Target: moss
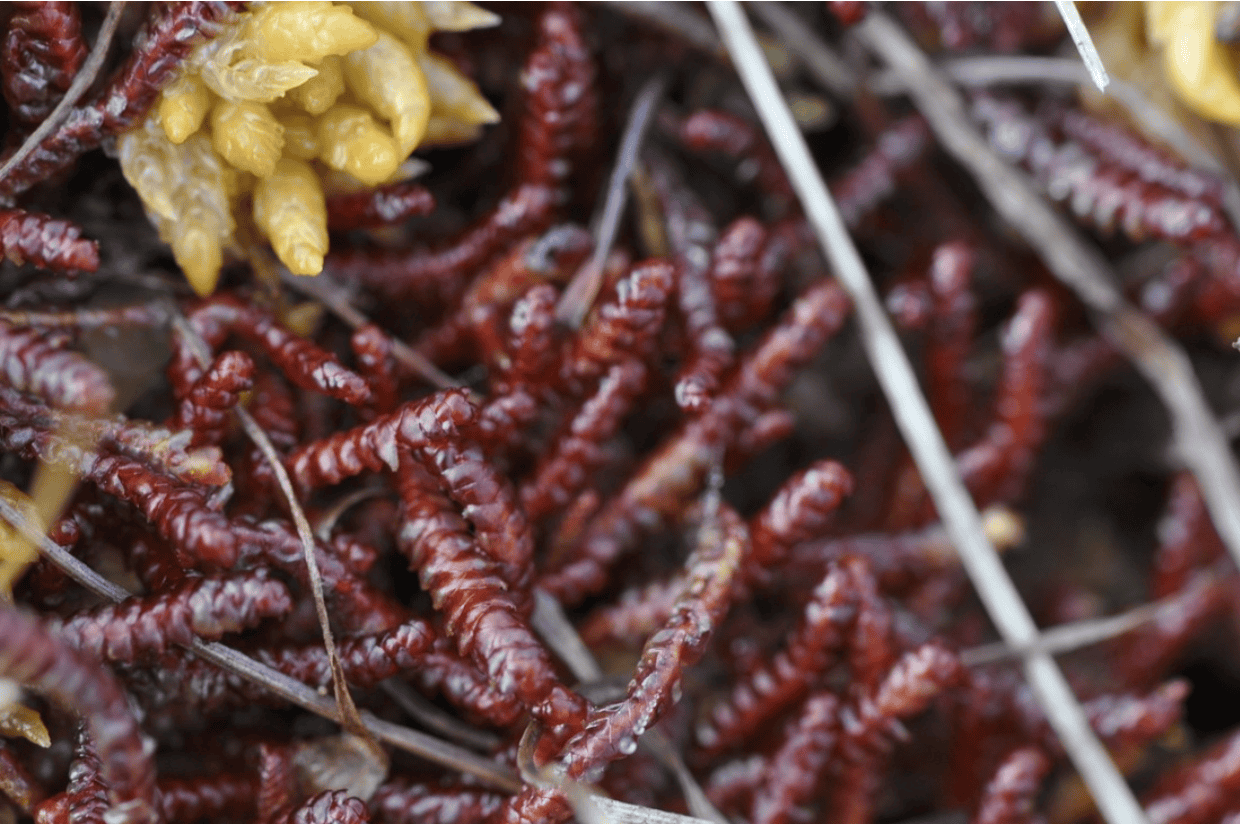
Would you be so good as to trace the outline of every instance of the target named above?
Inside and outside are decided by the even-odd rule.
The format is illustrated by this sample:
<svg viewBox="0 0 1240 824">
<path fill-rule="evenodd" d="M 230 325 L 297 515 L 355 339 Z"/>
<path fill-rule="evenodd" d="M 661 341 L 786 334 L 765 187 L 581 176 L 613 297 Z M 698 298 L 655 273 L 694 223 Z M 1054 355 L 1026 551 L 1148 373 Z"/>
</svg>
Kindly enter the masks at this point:
<svg viewBox="0 0 1240 824">
<path fill-rule="evenodd" d="M 405 159 L 419 146 L 469 140 L 499 116 L 475 86 L 449 62 L 427 51 L 428 36 L 434 29 L 461 30 L 495 24 L 497 17 L 467 3 L 362 3 L 348 6 L 319 1 L 256 5 L 234 18 L 217 37 L 198 46 L 145 119 L 118 140 L 122 168 L 196 292 L 205 295 L 214 290 L 225 256 L 243 254 L 236 240 L 239 225 L 270 241 L 279 259 L 295 274 L 318 274 L 327 248 L 325 194 L 333 189 L 333 170 L 347 174 L 360 186 L 370 187 L 400 179 Z M 296 196 L 299 202 L 276 207 L 273 198 Z"/>
</svg>

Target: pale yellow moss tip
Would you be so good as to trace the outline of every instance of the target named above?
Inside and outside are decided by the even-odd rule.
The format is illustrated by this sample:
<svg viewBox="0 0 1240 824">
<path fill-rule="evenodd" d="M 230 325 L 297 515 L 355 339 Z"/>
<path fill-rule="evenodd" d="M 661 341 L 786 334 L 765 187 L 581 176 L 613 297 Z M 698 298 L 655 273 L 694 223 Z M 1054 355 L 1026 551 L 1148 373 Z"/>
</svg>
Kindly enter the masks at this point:
<svg viewBox="0 0 1240 824">
<path fill-rule="evenodd" d="M 0 710 L 0 734 L 9 737 L 21 737 L 40 747 L 46 748 L 50 746 L 50 736 L 39 712 L 19 703 L 14 703 Z"/>
<path fill-rule="evenodd" d="M 1009 508 L 1001 505 L 994 505 L 986 509 L 982 514 L 984 532 L 996 549 L 1002 550 L 1017 546 L 1024 542 L 1026 536 L 1024 521 L 1020 515 Z"/>
<path fill-rule="evenodd" d="M 281 259 L 292 274 L 303 276 L 313 276 L 321 273 L 324 262 L 324 255 L 304 244 L 296 244 L 289 247 Z"/>
<path fill-rule="evenodd" d="M 1163 44 L 1164 71 L 1177 97 L 1185 104 L 1207 119 L 1235 126 L 1240 124 L 1240 82 L 1237 78 L 1235 61 L 1223 45 L 1218 42 L 1213 28 L 1218 4 L 1198 1 L 1172 3 L 1162 2 L 1148 3 L 1146 13 L 1146 25 L 1150 41 Z"/>
<path fill-rule="evenodd" d="M 325 200 L 317 177 L 309 164 L 286 157 L 280 161 L 274 174 L 259 183 L 255 188 L 253 211 L 256 224 L 266 233 L 278 257 L 291 272 L 300 276 L 320 273 L 328 246 Z"/>
<path fill-rule="evenodd" d="M 257 57 L 271 63 L 291 60 L 316 61 L 328 55 L 341 55 L 368 47 L 376 41 L 377 35 L 373 25 L 354 15 L 347 6 L 336 6 L 326 2 L 288 2 L 268 4 L 254 14 L 249 26 L 249 46 Z"/>
<path fill-rule="evenodd" d="M 345 75 L 348 86 L 358 101 L 368 106 L 391 123 L 402 158 L 414 149 L 424 133 L 432 109 L 427 80 L 408 46 L 386 32 L 381 32 L 374 46 L 348 55 L 344 61 Z"/>
<path fill-rule="evenodd" d="M 211 100 L 209 90 L 197 79 L 190 77 L 183 77 L 167 87 L 162 94 L 158 109 L 158 115 L 166 135 L 171 142 L 179 145 L 200 128 L 210 107 Z"/>
<path fill-rule="evenodd" d="M 234 102 L 220 100 L 211 112 L 212 142 L 215 150 L 233 166 L 261 177 L 272 174 L 282 152 L 284 142 L 283 127 L 264 104 L 250 101 Z"/>
<path fill-rule="evenodd" d="M 318 115 L 327 111 L 345 91 L 344 70 L 342 60 L 339 56 L 329 55 L 319 63 L 317 76 L 291 90 L 287 97 L 312 115 Z"/>
<path fill-rule="evenodd" d="M 434 114 L 451 118 L 470 125 L 497 122 L 499 115 L 478 89 L 472 80 L 462 74 L 451 61 L 430 52 L 418 56 L 418 63 L 423 72 L 432 101 Z"/>
<path fill-rule="evenodd" d="M 406 155 L 410 152 L 423 140 L 429 120 L 429 110 L 423 110 L 418 112 L 402 113 L 392 121 L 392 131 L 401 155 Z"/>
<path fill-rule="evenodd" d="M 299 336 L 308 338 L 312 336 L 321 324 L 326 312 L 325 306 L 316 301 L 307 301 L 301 303 L 285 307 L 277 313 L 281 324 Z"/>
<path fill-rule="evenodd" d="M 481 127 L 474 124 L 463 123 L 457 119 L 433 114 L 429 120 L 427 129 L 422 142 L 422 146 L 433 147 L 443 147 L 459 145 L 475 141 L 481 134 Z"/>
<path fill-rule="evenodd" d="M 174 257 L 182 269 L 189 284 L 199 296 L 206 297 L 213 293 L 217 285 L 223 261 L 223 254 L 221 246 L 217 239 L 205 232 L 190 228 L 173 241 L 172 245 Z"/>
<path fill-rule="evenodd" d="M 395 141 L 375 120 L 367 110 L 354 106 L 338 105 L 320 119 L 319 134 L 321 158 L 330 166 L 351 175 L 367 185 L 377 185 L 391 176 L 397 169 L 402 158 Z"/>
<path fill-rule="evenodd" d="M 162 127 L 154 118 L 148 118 L 143 124 L 119 136 L 117 145 L 122 172 L 126 179 L 139 194 L 148 211 L 166 219 L 170 219 L 177 213 L 171 197 L 176 184 L 167 163 L 166 136 L 162 134 Z"/>
<path fill-rule="evenodd" d="M 432 0 L 421 4 L 432 28 L 443 31 L 463 31 L 496 26 L 502 21 L 499 15 L 462 0 L 448 0 L 444 2 Z"/>
<path fill-rule="evenodd" d="M 501 117 L 499 113 L 485 98 L 479 97 L 471 106 L 466 113 L 466 118 L 476 124 L 494 124 L 499 122 Z"/>
</svg>

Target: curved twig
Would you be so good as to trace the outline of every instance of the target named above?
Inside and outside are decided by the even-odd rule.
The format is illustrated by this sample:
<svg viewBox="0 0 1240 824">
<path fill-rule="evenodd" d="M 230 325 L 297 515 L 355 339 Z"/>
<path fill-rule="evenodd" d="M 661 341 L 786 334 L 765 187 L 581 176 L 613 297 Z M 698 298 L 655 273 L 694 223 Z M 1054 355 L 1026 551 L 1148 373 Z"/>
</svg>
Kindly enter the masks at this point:
<svg viewBox="0 0 1240 824">
<path fill-rule="evenodd" d="M 660 76 L 651 79 L 643 86 L 634 103 L 624 133 L 615 166 L 610 177 L 602 211 L 595 224 L 595 247 L 592 255 L 578 271 L 564 292 L 556 309 L 557 320 L 574 328 L 580 327 L 602 285 L 604 264 L 615 240 L 628 193 L 628 180 L 636 164 L 647 128 L 666 87 L 666 79 Z"/>
</svg>

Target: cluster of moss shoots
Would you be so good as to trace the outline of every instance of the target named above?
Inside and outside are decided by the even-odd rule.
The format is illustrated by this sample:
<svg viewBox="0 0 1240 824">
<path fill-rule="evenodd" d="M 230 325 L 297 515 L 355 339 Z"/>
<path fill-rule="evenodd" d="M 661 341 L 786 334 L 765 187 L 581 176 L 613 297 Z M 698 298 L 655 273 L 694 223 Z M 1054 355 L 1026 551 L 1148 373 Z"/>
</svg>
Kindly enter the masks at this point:
<svg viewBox="0 0 1240 824">
<path fill-rule="evenodd" d="M 428 39 L 433 30 L 460 31 L 497 24 L 498 17 L 467 2 L 371 2 L 346 5 L 324 2 L 255 3 L 248 12 L 237 15 L 220 35 L 198 46 L 143 122 L 117 141 L 122 169 L 194 290 L 203 295 L 213 292 L 227 254 L 247 257 L 242 238 L 261 236 L 268 240 L 280 261 L 295 275 L 319 274 L 328 246 L 325 195 L 396 182 L 413 174 L 415 164 L 407 162 L 415 148 L 468 142 L 499 116 L 473 83 L 448 60 L 429 51 Z"/>
</svg>

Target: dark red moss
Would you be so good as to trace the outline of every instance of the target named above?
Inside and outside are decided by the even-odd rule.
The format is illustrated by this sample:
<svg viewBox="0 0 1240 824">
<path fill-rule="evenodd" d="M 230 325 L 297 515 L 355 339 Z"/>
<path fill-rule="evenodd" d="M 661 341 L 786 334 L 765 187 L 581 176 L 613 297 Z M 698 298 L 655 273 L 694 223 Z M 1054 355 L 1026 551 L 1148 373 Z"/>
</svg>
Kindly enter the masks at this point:
<svg viewBox="0 0 1240 824">
<path fill-rule="evenodd" d="M 130 9 L 105 75 L 1 185 L 0 479 L 29 492 L 40 463 L 70 470 L 78 485 L 48 528 L 51 542 L 134 593 L 105 606 L 44 560 L 29 568 L 0 617 L 0 664 L 32 693 L 56 743 L 44 752 L 13 738 L 0 746 L 0 804 L 35 822 L 197 821 L 551 824 L 571 818 L 577 782 L 672 812 L 690 807 L 648 731 L 656 729 L 729 819 L 765 823 L 897 821 L 932 814 L 992 824 L 1075 821 L 1065 754 L 1014 663 L 970 664 L 992 634 L 859 350 L 845 293 L 824 268 L 788 180 L 727 66 L 610 8 L 504 8 L 498 30 L 435 36 L 505 114 L 477 145 L 430 154 L 424 179 L 327 199 L 333 240 L 325 271 L 363 320 L 350 330 L 330 315 L 303 336 L 280 321 L 300 296 L 235 265 L 218 295 L 193 302 L 101 147 L 144 113 L 195 42 L 217 30 L 230 5 L 175 2 Z M 906 103 L 868 93 L 832 103 L 834 122 L 810 138 L 844 216 L 898 325 L 966 485 L 1007 530 L 1011 569 L 1043 625 L 1119 611 L 1157 597 L 1155 616 L 1121 637 L 1062 658 L 1089 721 L 1125 767 L 1156 821 L 1213 824 L 1240 800 L 1236 729 L 1223 717 L 1211 728 L 1184 710 L 1205 671 L 1234 680 L 1238 583 L 1193 480 L 1179 469 L 1158 404 L 1135 386 L 1115 352 L 974 193 Z M 1223 215 L 1223 182 L 1122 126 L 1032 86 L 1019 98 L 976 93 L 969 115 L 1117 260 L 1134 303 L 1182 341 L 1223 414 L 1234 395 L 1234 353 L 1223 346 L 1240 316 L 1240 241 Z M 332 687 L 301 540 L 272 466 L 236 423 L 244 407 L 271 441 L 307 516 L 343 676 L 362 710 L 466 740 L 523 787 L 499 791 L 469 772 L 387 752 L 391 764 L 363 790 L 324 786 L 304 755 L 328 730 L 279 696 L 184 649 L 202 639 L 219 640 L 317 691 Z M 10 153 L 61 98 L 90 47 L 98 8 L 24 3 L 6 16 L 0 62 Z M 668 93 L 645 144 L 603 289 L 578 330 L 555 321 L 566 286 L 594 250 L 589 223 L 633 94 L 655 72 L 668 75 Z M 898 11 L 932 49 L 1053 50 L 1066 42 L 1037 5 L 930 4 Z M 604 672 L 585 684 L 572 676 L 562 627 L 537 604 L 552 597 Z M 868 13 L 863 3 L 796 9 L 818 34 L 837 40 Z M 407 346 L 460 384 L 431 391 L 410 365 Z M 210 354 L 168 327 L 178 312 Z"/>
</svg>

